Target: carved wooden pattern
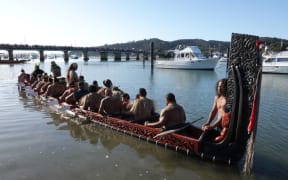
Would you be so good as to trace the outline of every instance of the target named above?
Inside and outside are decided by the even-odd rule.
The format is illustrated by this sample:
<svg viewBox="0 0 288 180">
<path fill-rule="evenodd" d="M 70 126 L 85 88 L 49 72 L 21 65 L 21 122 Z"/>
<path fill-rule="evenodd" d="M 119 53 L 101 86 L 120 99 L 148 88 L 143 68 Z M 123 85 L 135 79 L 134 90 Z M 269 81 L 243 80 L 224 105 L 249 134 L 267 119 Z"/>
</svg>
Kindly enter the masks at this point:
<svg viewBox="0 0 288 180">
<path fill-rule="evenodd" d="M 256 83 L 257 76 L 259 71 L 262 67 L 258 44 L 259 41 L 257 36 L 239 34 L 233 33 L 232 36 L 230 48 L 230 52 L 227 69 L 228 74 L 227 93 L 227 107 L 231 110 L 234 98 L 233 94 L 234 88 L 234 80 L 232 72 L 232 67 L 237 66 L 240 72 L 243 86 L 243 106 L 242 117 L 246 126 L 248 122 L 252 107 L 254 96 L 254 90 L 261 82 Z"/>
</svg>

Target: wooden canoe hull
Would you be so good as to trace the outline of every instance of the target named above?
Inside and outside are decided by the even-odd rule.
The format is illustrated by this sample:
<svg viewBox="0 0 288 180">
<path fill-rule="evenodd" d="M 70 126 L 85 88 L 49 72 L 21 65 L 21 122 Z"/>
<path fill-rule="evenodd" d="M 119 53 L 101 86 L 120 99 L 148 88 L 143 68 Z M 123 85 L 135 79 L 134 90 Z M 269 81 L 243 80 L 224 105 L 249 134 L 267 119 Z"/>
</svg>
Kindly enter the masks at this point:
<svg viewBox="0 0 288 180">
<path fill-rule="evenodd" d="M 225 162 L 231 164 L 239 161 L 243 156 L 245 152 L 247 144 L 249 138 L 253 137 L 248 133 L 252 133 L 255 139 L 257 124 L 260 96 L 262 68 L 262 62 L 259 55 L 259 44 L 258 37 L 249 35 L 233 34 L 231 42 L 231 49 L 227 63 L 227 98 L 226 109 L 230 112 L 231 116 L 229 122 L 228 132 L 222 141 L 216 143 L 213 141 L 216 130 L 204 132 L 198 127 L 191 125 L 184 129 L 178 132 L 156 137 L 156 135 L 162 132 L 160 129 L 147 127 L 142 124 L 129 122 L 122 117 L 115 117 L 103 116 L 97 113 L 88 111 L 83 111 L 79 109 L 67 106 L 73 110 L 62 109 L 57 107 L 56 109 L 68 112 L 73 118 L 84 119 L 85 123 L 88 121 L 135 137 L 171 149 L 181 152 L 189 156 L 195 156 L 214 161 Z M 26 87 L 28 94 L 33 94 Z"/>
<path fill-rule="evenodd" d="M 216 151 L 214 146 L 209 147 L 209 153 L 200 151 L 204 147 L 198 148 L 202 145 L 199 140 L 200 140 L 203 134 L 201 128 L 191 125 L 184 129 L 176 133 L 166 134 L 168 135 L 160 136 L 155 138 L 156 135 L 162 132 L 162 130 L 158 128 L 147 127 L 142 124 L 132 123 L 126 120 L 115 117 L 103 116 L 98 113 L 87 111 L 84 113 L 82 110 L 76 109 L 71 110 L 76 113 L 75 118 L 80 115 L 87 117 L 91 123 L 94 123 L 114 130 L 137 138 L 154 144 L 159 145 L 164 147 L 184 154 L 188 156 L 198 157 L 204 160 L 209 160 L 231 164 L 239 161 L 239 158 L 236 158 L 229 153 L 216 156 L 214 152 Z"/>
</svg>

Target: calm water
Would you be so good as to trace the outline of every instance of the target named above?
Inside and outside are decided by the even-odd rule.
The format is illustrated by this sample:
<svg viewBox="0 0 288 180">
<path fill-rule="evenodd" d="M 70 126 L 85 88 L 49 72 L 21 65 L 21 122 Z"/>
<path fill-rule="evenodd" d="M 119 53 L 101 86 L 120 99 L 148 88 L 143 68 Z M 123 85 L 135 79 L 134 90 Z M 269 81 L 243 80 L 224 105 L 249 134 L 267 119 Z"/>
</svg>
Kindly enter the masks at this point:
<svg viewBox="0 0 288 180">
<path fill-rule="evenodd" d="M 288 75 L 263 75 L 262 82 L 260 110 L 255 150 L 253 174 L 248 177 L 242 175 L 242 162 L 235 166 L 230 166 L 215 164 L 186 156 L 114 131 L 97 125 L 93 127 L 85 125 L 79 126 L 72 123 L 60 115 L 53 112 L 32 98 L 19 95 L 16 86 L 17 76 L 22 67 L 28 72 L 33 71 L 36 61 L 22 65 L 0 65 L 0 109 L 1 113 L 0 120 L 0 180 L 9 180 L 27 179 L 32 180 L 61 179 L 65 180 L 117 179 L 193 179 L 288 179 L 288 142 L 287 138 L 288 122 L 288 85 L 287 81 Z M 200 71 L 155 69 L 151 72 L 149 62 L 144 65 L 142 61 L 118 62 L 100 62 L 96 60 L 90 60 L 85 64 L 82 60 L 78 60 L 78 74 L 83 74 L 89 83 L 96 79 L 101 86 L 104 79 L 109 78 L 119 87 L 130 94 L 133 99 L 139 87 L 147 88 L 148 96 L 154 99 L 157 111 L 164 107 L 164 95 L 169 92 L 175 93 L 178 103 L 184 106 L 189 122 L 201 116 L 208 116 L 214 95 L 214 84 L 219 79 L 225 77 L 225 65 L 219 63 L 215 71 Z M 57 63 L 62 67 L 62 75 L 66 72 L 68 65 L 63 63 L 63 59 L 56 59 Z M 47 60 L 39 66 L 49 72 L 51 63 Z M 201 126 L 204 120 L 195 125 Z"/>
</svg>

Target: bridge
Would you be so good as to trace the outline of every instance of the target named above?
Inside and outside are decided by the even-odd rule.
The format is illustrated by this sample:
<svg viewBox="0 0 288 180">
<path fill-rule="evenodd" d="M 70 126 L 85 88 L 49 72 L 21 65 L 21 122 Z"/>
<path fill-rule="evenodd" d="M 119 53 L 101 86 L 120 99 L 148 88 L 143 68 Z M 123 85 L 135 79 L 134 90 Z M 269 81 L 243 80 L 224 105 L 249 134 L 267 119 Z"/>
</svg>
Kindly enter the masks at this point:
<svg viewBox="0 0 288 180">
<path fill-rule="evenodd" d="M 35 45 L 19 44 L 13 44 L 15 45 L 7 44 L 0 44 L 0 50 L 4 50 L 8 51 L 8 59 L 10 60 L 14 60 L 13 51 L 16 50 L 39 51 L 40 61 L 43 62 L 45 61 L 44 51 L 63 51 L 64 55 L 64 61 L 67 62 L 69 61 L 69 52 L 76 51 L 78 51 L 82 52 L 84 61 L 88 61 L 89 57 L 88 52 L 94 51 L 100 54 L 100 60 L 103 61 L 107 61 L 108 59 L 108 55 L 110 54 L 114 55 L 114 60 L 117 61 L 121 61 L 122 54 L 125 54 L 126 60 L 130 59 L 131 54 L 135 54 L 136 56 L 136 60 L 140 60 L 140 55 L 142 55 L 143 59 L 148 59 L 148 54 L 146 51 L 139 49 L 140 50 L 134 49 L 120 49 L 116 48 L 96 47 L 85 47 L 63 46 Z"/>
</svg>

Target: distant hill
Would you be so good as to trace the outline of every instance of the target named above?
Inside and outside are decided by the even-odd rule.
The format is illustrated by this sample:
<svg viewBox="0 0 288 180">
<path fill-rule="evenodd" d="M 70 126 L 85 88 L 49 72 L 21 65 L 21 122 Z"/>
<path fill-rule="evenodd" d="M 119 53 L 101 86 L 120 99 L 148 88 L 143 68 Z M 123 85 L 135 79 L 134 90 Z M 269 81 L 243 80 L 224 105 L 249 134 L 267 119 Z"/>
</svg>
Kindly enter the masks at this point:
<svg viewBox="0 0 288 180">
<path fill-rule="evenodd" d="M 153 39 L 146 39 L 137 41 L 133 41 L 125 43 L 120 43 L 108 45 L 100 46 L 103 47 L 115 48 L 130 49 L 140 49 L 144 50 L 149 51 L 151 42 L 154 42 L 155 53 L 161 56 L 166 56 L 168 50 L 172 50 L 176 48 L 179 45 L 190 46 L 195 45 L 193 46 L 198 46 L 201 50 L 206 56 L 210 55 L 212 52 L 216 52 L 217 51 L 223 54 L 227 52 L 227 50 L 230 46 L 230 42 L 226 41 L 220 41 L 210 40 L 208 41 L 200 39 L 183 39 L 172 41 L 164 41 L 160 39 L 156 38 L 151 38 Z M 261 41 L 266 45 L 273 51 L 279 51 L 285 49 L 288 45 L 288 40 L 277 38 L 264 37 L 260 37 L 260 41 Z M 282 41 L 282 46 L 281 44 Z"/>
<path fill-rule="evenodd" d="M 215 51 L 224 52 L 226 52 L 230 45 L 230 42 L 219 41 L 215 41 L 211 40 L 212 41 L 207 41 L 200 39 L 184 39 L 172 41 L 165 41 L 155 38 L 151 38 L 153 39 L 147 39 L 136 41 L 129 42 L 125 43 L 120 43 L 108 45 L 100 46 L 102 47 L 130 49 L 132 48 L 136 49 L 140 49 L 144 50 L 149 51 L 151 42 L 154 42 L 154 46 L 155 52 L 157 54 L 163 55 L 168 53 L 166 51 L 175 49 L 178 45 L 190 46 L 195 45 L 199 47 L 204 54 L 208 54 Z"/>
<path fill-rule="evenodd" d="M 287 50 L 288 46 L 288 40 L 284 39 L 277 38 L 273 37 L 275 38 L 266 37 L 262 37 L 259 39 L 273 51 L 279 52 L 279 51 L 283 50 Z"/>
</svg>

